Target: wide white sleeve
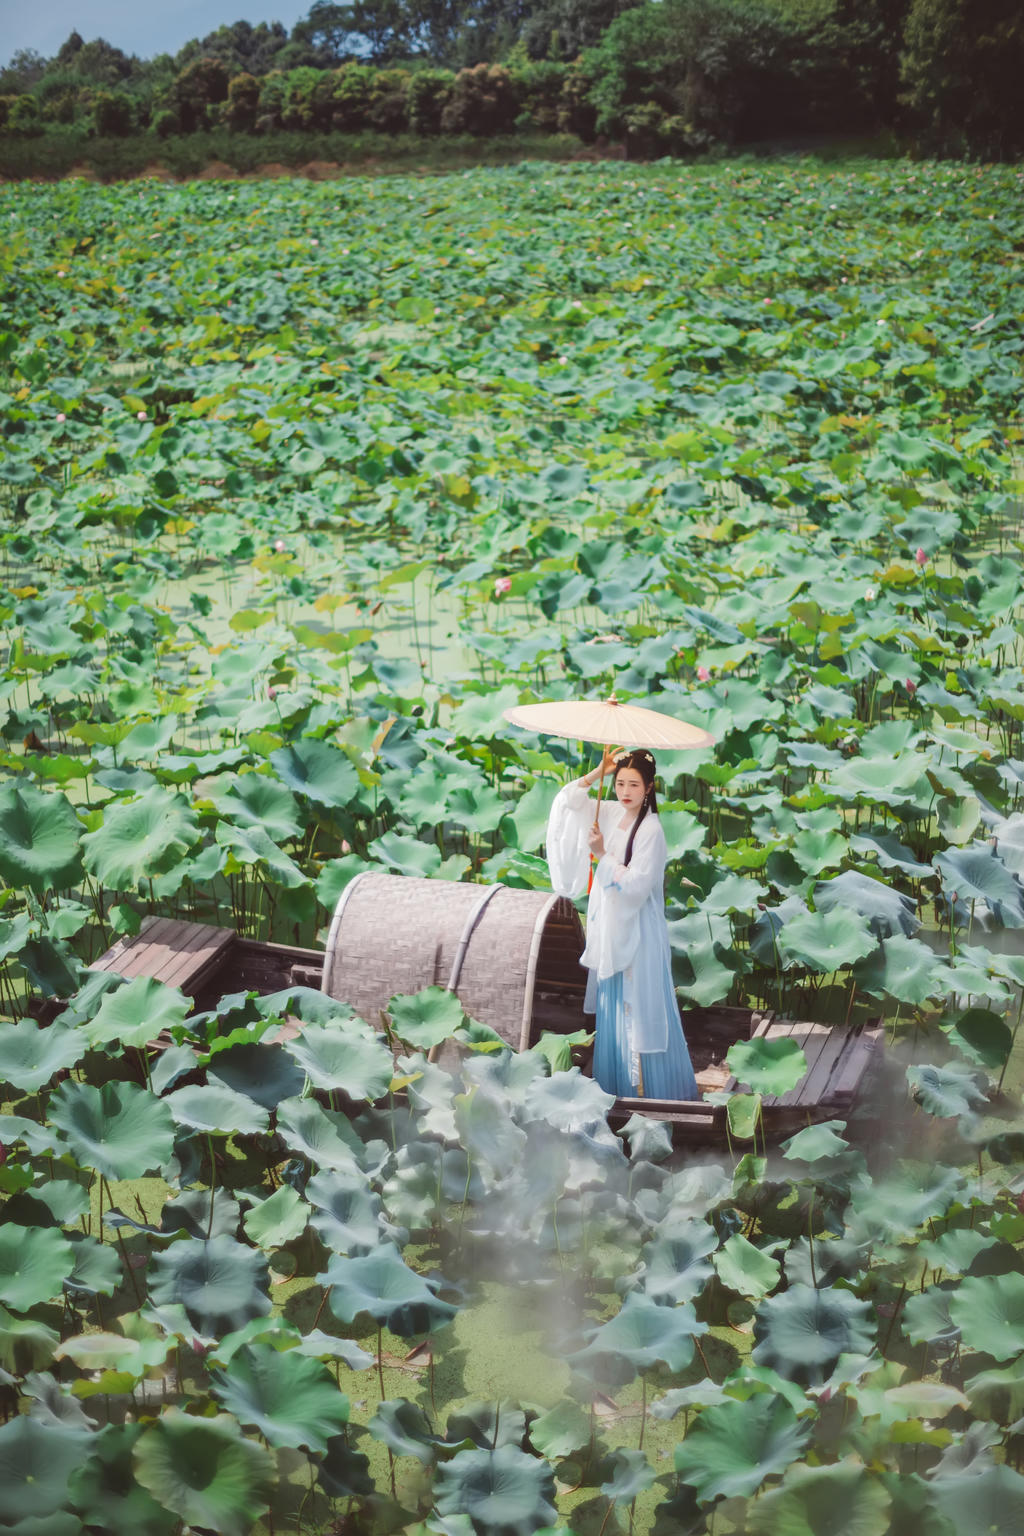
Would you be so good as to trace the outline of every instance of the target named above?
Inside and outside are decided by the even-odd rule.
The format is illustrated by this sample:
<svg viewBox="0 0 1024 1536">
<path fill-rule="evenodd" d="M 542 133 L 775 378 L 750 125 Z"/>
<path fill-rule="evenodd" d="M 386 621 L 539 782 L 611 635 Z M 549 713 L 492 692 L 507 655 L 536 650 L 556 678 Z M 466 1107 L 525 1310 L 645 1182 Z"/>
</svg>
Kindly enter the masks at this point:
<svg viewBox="0 0 1024 1536">
<path fill-rule="evenodd" d="M 546 834 L 546 850 L 552 887 L 557 894 L 572 897 L 582 894 L 587 888 L 590 864 L 589 833 L 594 817 L 594 803 L 581 782 L 576 780 L 560 789 L 551 806 Z"/>
<path fill-rule="evenodd" d="M 637 831 L 630 862 L 628 866 L 606 854 L 599 861 L 594 880 L 619 903 L 631 910 L 638 911 L 653 892 L 661 893 L 663 889 L 667 850 L 664 832 L 657 815 L 648 815 Z"/>
</svg>

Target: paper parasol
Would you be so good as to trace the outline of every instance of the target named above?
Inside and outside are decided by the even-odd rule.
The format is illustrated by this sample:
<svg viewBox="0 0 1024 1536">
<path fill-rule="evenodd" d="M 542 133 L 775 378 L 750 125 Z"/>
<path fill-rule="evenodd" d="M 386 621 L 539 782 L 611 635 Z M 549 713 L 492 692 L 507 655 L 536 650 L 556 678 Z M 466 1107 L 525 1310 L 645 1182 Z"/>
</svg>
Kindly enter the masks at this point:
<svg viewBox="0 0 1024 1536">
<path fill-rule="evenodd" d="M 677 719 L 670 715 L 633 704 L 620 704 L 613 693 L 607 700 L 575 700 L 553 701 L 511 708 L 504 711 L 504 718 L 516 725 L 536 732 L 630 748 L 644 747 L 653 750 L 682 750 L 713 746 L 715 738 L 704 729 Z"/>
</svg>

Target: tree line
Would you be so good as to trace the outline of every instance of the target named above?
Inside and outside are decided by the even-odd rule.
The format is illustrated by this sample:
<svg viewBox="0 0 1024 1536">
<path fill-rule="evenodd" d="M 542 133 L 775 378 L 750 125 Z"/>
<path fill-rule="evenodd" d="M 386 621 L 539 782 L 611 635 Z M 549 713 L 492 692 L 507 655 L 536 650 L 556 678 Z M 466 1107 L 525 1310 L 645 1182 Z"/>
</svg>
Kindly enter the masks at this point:
<svg viewBox="0 0 1024 1536">
<path fill-rule="evenodd" d="M 318 0 L 290 32 L 279 23 L 236 22 L 186 44 L 178 53 L 140 61 L 99 38 L 88 42 L 74 31 L 51 60 L 23 50 L 0 73 L 0 133 L 28 137 L 63 125 L 99 136 L 180 135 L 218 127 L 253 135 L 277 129 L 500 135 L 531 129 L 623 142 L 636 155 L 680 154 L 786 136 L 891 132 L 926 153 L 1011 157 L 1024 148 L 1020 82 L 1024 75 L 1024 9 L 1019 0 L 414 0 Z"/>
</svg>

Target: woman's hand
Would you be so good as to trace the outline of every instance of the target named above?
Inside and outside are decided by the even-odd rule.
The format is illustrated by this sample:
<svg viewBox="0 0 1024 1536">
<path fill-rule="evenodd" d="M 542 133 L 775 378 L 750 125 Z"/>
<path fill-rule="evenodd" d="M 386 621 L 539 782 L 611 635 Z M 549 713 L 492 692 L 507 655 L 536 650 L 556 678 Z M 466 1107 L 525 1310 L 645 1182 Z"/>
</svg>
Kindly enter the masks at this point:
<svg viewBox="0 0 1024 1536">
<path fill-rule="evenodd" d="M 592 855 L 597 858 L 601 858 L 606 852 L 602 833 L 599 826 L 595 825 L 590 828 L 588 835 L 588 842 Z"/>
<path fill-rule="evenodd" d="M 589 787 L 603 777 L 610 777 L 614 778 L 615 768 L 618 758 L 622 755 L 620 749 L 605 749 L 601 764 L 583 777 L 582 782 Z"/>
</svg>

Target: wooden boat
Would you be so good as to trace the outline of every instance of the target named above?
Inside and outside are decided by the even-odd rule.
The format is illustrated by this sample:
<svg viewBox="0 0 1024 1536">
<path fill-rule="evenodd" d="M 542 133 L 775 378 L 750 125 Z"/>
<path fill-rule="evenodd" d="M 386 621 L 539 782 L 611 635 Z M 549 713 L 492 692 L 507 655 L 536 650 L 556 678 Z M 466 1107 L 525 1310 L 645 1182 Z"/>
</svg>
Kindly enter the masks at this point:
<svg viewBox="0 0 1024 1536">
<path fill-rule="evenodd" d="M 128 977 L 148 975 L 182 989 L 200 1011 L 211 1009 L 225 994 L 248 991 L 265 995 L 299 986 L 328 991 L 374 1023 L 391 996 L 433 984 L 449 986 L 473 1017 L 495 1029 L 515 1049 L 528 1049 L 544 1030 L 567 1033 L 586 1027 L 579 959 L 584 944 L 579 918 L 571 902 L 548 893 L 452 884 L 373 874 L 362 878 L 362 893 L 349 887 L 341 900 L 325 951 L 251 940 L 229 929 L 165 918 L 148 918 L 138 935 L 121 939 L 91 967 Z M 776 1142 L 811 1122 L 848 1116 L 878 1055 L 883 1032 L 878 1021 L 846 1027 L 779 1019 L 771 1012 L 717 1006 L 684 1011 L 682 1018 L 697 1077 L 703 1089 L 739 1087 L 723 1063 L 733 1042 L 759 1036 L 791 1038 L 804 1049 L 809 1066 L 803 1078 L 789 1094 L 763 1099 L 764 1138 Z M 702 1145 L 726 1140 L 725 1105 L 703 1101 L 664 1101 L 639 1097 L 616 1099 L 609 1118 L 620 1124 L 636 1113 L 667 1122 L 678 1145 Z"/>
</svg>

